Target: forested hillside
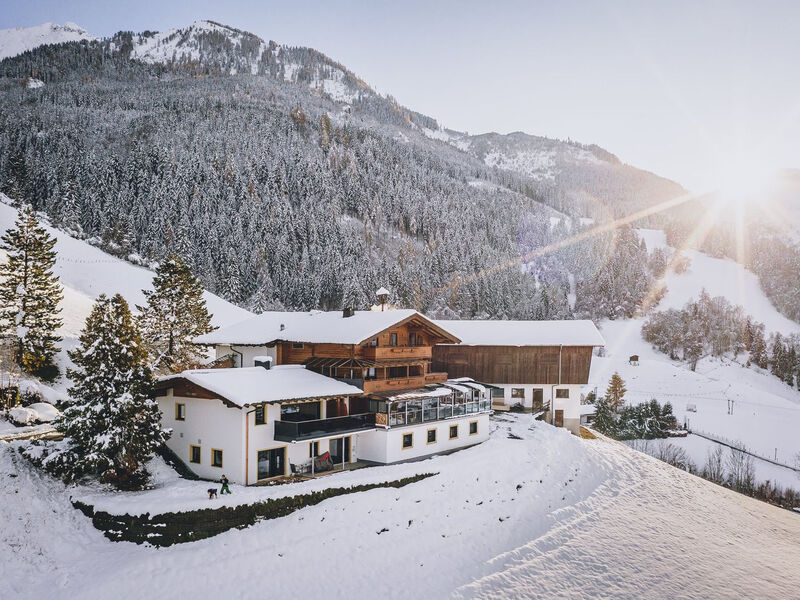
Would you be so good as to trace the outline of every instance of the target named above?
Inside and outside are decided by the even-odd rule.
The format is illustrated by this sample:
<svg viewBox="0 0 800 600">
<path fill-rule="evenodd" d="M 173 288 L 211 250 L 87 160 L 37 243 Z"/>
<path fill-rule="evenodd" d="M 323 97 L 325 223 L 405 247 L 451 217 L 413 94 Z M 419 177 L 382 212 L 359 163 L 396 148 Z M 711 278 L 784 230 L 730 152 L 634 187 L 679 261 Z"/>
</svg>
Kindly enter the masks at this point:
<svg viewBox="0 0 800 600">
<path fill-rule="evenodd" d="M 372 292 L 383 284 L 393 291 L 393 301 L 441 316 L 532 318 L 571 317 L 569 274 L 575 275 L 581 314 L 617 316 L 630 313 L 641 299 L 638 291 L 620 307 L 618 290 L 587 283 L 600 272 L 617 281 L 621 272 L 634 290 L 647 290 L 650 274 L 623 264 L 640 248 L 614 250 L 616 236 L 610 233 L 548 253 L 540 250 L 578 232 L 582 205 L 563 201 L 569 187 L 557 178 L 539 183 L 528 173 L 504 170 L 481 157 L 425 135 L 439 128 L 435 120 L 399 106 L 392 98 L 380 96 L 341 65 L 311 49 L 285 47 L 208 21 L 167 33 L 120 33 L 110 39 L 43 46 L 0 63 L 0 186 L 11 197 L 47 212 L 55 225 L 125 258 L 134 254 L 155 262 L 173 250 L 183 255 L 208 289 L 252 310 L 363 307 L 373 301 Z M 654 202 L 646 184 L 636 205 L 630 188 L 616 196 L 612 185 L 604 203 L 630 209 Z M 29 76 L 46 83 L 32 90 L 24 84 Z"/>
</svg>

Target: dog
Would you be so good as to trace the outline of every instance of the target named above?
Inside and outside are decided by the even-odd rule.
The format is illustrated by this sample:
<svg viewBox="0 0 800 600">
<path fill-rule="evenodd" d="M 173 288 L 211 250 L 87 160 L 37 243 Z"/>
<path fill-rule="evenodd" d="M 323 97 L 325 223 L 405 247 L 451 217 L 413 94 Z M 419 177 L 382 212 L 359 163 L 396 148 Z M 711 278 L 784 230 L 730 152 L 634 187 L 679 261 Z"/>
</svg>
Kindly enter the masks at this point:
<svg viewBox="0 0 800 600">
<path fill-rule="evenodd" d="M 209 488 L 207 491 L 209 496 L 209 500 L 217 498 L 218 492 L 219 491 L 215 488 Z"/>
</svg>

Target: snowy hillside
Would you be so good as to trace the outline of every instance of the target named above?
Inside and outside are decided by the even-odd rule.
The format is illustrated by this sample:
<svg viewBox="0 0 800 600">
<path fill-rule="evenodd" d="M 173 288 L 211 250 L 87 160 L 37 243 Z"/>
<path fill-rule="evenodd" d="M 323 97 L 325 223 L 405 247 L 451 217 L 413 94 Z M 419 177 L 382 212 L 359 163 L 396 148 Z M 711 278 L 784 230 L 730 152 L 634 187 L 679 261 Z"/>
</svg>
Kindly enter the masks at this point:
<svg viewBox="0 0 800 600">
<path fill-rule="evenodd" d="M 61 316 L 64 322 L 58 333 L 65 339 L 61 345 L 64 350 L 73 347 L 97 296 L 103 293 L 110 295 L 121 293 L 131 305 L 144 303 L 145 299 L 142 290 L 151 288 L 153 273 L 147 269 L 132 264 L 111 256 L 83 241 L 75 239 L 58 230 L 48 227 L 48 232 L 58 240 L 55 249 L 58 254 L 54 271 L 64 287 L 64 298 Z M 204 295 L 214 326 L 224 326 L 247 318 L 250 313 L 206 291 Z M 10 200 L 0 193 L 0 235 L 13 226 L 17 215 L 16 209 L 9 205 Z M 63 351 L 59 360 L 62 372 L 67 359 Z M 63 392 L 66 383 L 62 380 L 56 387 Z M 5 260 L 5 253 L 0 250 L 0 260 Z"/>
<path fill-rule="evenodd" d="M 314 487 L 393 479 L 410 473 L 438 473 L 400 490 L 385 488 L 331 499 L 280 518 L 197 542 L 159 549 L 109 541 L 69 501 L 69 496 L 87 497 L 112 510 L 128 510 L 133 504 L 158 511 L 209 505 L 204 482 L 179 481 L 163 472 L 157 490 L 121 494 L 64 485 L 34 470 L 9 446 L 0 445 L 0 477 L 14 484 L 0 487 L 0 501 L 9 515 L 0 531 L 0 546 L 14 549 L 0 564 L 0 579 L 10 597 L 153 598 L 246 597 L 262 581 L 268 581 L 270 596 L 293 598 L 340 597 L 574 597 L 576 589 L 585 597 L 639 598 L 645 585 L 650 597 L 791 597 L 800 585 L 798 540 L 800 520 L 797 515 L 734 493 L 610 441 L 580 439 L 522 415 L 505 415 L 493 421 L 490 440 L 474 448 L 414 463 L 364 469 L 288 486 L 233 488 L 233 495 L 212 502 L 229 504 L 301 492 Z"/>
<path fill-rule="evenodd" d="M 743 442 L 749 449 L 769 458 L 776 457 L 788 465 L 800 448 L 797 433 L 800 429 L 800 392 L 756 367 L 746 368 L 738 362 L 710 357 L 702 359 L 693 373 L 686 364 L 672 361 L 664 354 L 655 350 L 642 338 L 641 329 L 644 319 L 601 322 L 599 326 L 606 341 L 605 356 L 594 358 L 590 378 L 590 387 L 597 387 L 602 394 L 613 371 L 618 371 L 627 384 L 627 401 L 638 402 L 655 399 L 671 402 L 680 424 L 686 419 L 692 428 L 727 440 Z M 669 273 L 666 278 L 668 293 L 655 310 L 681 307 L 705 288 L 711 296 L 723 296 L 736 305 L 742 305 L 753 318 L 764 323 L 768 332 L 792 333 L 800 331 L 800 325 L 787 319 L 776 310 L 763 293 L 755 276 L 732 260 L 713 258 L 699 252 L 686 252 L 691 261 L 691 267 L 683 274 Z M 650 249 L 665 245 L 662 231 L 640 230 Z M 627 358 L 632 355 L 640 355 L 639 366 L 630 365 Z M 687 411 L 688 404 L 696 404 L 697 412 Z M 729 414 L 729 401 L 734 401 L 733 414 Z"/>
<path fill-rule="evenodd" d="M 63 25 L 48 23 L 32 27 L 0 30 L 0 60 L 17 55 L 45 44 L 55 44 L 83 40 L 91 40 L 96 39 L 84 29 L 76 24 L 67 22 Z"/>
</svg>

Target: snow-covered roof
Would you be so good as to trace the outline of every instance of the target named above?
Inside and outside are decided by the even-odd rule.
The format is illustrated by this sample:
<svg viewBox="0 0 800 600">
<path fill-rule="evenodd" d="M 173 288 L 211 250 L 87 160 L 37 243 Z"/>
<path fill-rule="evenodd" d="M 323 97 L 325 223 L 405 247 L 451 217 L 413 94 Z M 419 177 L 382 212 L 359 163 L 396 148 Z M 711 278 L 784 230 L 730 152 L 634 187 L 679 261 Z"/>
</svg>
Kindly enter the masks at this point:
<svg viewBox="0 0 800 600">
<path fill-rule="evenodd" d="M 165 389 L 171 381 L 186 380 L 240 407 L 266 402 L 335 396 L 362 395 L 362 390 L 354 386 L 308 370 L 303 365 L 282 365 L 267 369 L 260 367 L 190 370 L 174 375 L 159 378 L 157 388 Z"/>
<path fill-rule="evenodd" d="M 419 398 L 430 397 L 444 397 L 452 395 L 452 389 L 445 387 L 436 387 L 438 388 L 428 390 L 424 389 L 413 390 L 390 396 L 386 398 L 389 401 L 400 401 Z"/>
<path fill-rule="evenodd" d="M 445 386 L 452 389 L 460 392 L 463 394 L 471 394 L 471 390 L 467 386 L 454 383 L 448 381 L 443 384 Z"/>
<path fill-rule="evenodd" d="M 476 390 L 482 393 L 486 392 L 486 388 L 484 385 L 476 383 L 473 379 L 465 377 L 460 378 L 450 379 L 447 382 L 448 385 L 454 383 L 454 382 L 462 385 Z"/>
<path fill-rule="evenodd" d="M 580 406 L 580 413 L 582 416 L 585 415 L 592 415 L 596 413 L 596 406 L 593 404 L 586 404 Z"/>
<path fill-rule="evenodd" d="M 344 317 L 342 311 L 278 312 L 265 312 L 259 315 L 195 338 L 195 343 L 206 344 L 262 345 L 277 341 L 304 343 L 360 344 L 387 329 L 413 317 L 417 317 L 425 321 L 431 327 L 438 330 L 443 328 L 417 311 L 409 309 L 382 311 L 356 311 L 351 317 Z M 440 332 L 445 337 L 458 338 L 445 331 Z"/>
<path fill-rule="evenodd" d="M 515 321 L 505 320 L 436 320 L 437 324 L 459 337 L 462 345 L 489 346 L 605 346 L 605 341 L 594 323 L 590 320 Z"/>
</svg>

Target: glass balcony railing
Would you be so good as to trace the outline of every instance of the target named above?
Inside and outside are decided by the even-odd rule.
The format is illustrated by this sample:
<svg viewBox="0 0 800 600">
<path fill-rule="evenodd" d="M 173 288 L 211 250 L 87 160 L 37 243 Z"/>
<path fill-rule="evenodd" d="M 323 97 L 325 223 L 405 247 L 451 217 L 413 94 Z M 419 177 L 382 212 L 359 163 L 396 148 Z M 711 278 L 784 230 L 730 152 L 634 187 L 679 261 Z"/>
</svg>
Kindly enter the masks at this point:
<svg viewBox="0 0 800 600">
<path fill-rule="evenodd" d="M 289 421 L 275 421 L 274 440 L 287 442 L 311 439 L 375 428 L 375 413 L 365 413 L 363 414 L 351 415 L 340 417 L 295 422 Z"/>
</svg>

